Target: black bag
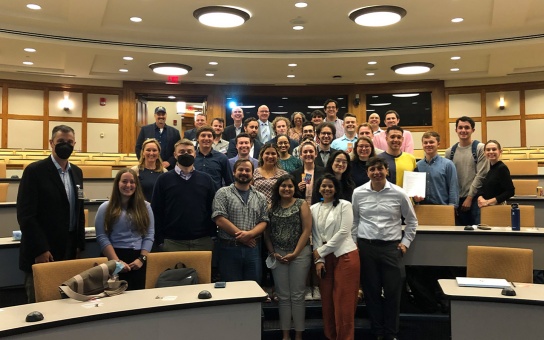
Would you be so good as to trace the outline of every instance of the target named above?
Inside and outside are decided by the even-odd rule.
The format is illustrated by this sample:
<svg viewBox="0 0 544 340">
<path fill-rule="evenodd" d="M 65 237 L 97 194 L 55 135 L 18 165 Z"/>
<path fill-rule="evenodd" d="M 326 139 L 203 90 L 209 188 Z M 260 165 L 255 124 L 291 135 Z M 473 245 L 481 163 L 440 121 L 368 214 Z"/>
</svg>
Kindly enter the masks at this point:
<svg viewBox="0 0 544 340">
<path fill-rule="evenodd" d="M 158 278 L 156 283 L 155 288 L 167 287 L 189 285 L 198 284 L 198 278 L 196 270 L 193 268 L 186 268 L 185 264 L 178 262 L 174 268 L 169 268 L 160 274 Z"/>
</svg>

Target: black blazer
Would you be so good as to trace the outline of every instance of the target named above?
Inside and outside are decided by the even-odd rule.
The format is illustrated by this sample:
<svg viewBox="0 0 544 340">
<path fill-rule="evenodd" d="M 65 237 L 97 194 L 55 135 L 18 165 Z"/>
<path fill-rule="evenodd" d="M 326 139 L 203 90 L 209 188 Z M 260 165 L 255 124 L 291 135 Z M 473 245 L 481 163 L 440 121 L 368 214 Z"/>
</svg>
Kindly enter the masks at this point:
<svg viewBox="0 0 544 340">
<path fill-rule="evenodd" d="M 229 141 L 234 138 L 236 137 L 236 130 L 234 125 L 228 125 L 224 130 L 222 134 L 222 138 L 225 140 Z M 242 125 L 241 132 L 244 132 L 243 126 Z"/>
<path fill-rule="evenodd" d="M 314 162 L 317 165 L 322 167 L 326 167 L 326 164 L 324 164 L 318 151 L 317 155 Z M 330 148 L 330 154 L 334 153 L 338 149 Z"/>
<path fill-rule="evenodd" d="M 191 141 L 196 139 L 196 128 L 195 128 L 188 130 L 184 132 L 184 138 L 191 140 Z"/>
<path fill-rule="evenodd" d="M 317 165 L 315 165 L 314 172 L 314 180 L 313 184 L 314 184 L 312 195 L 312 204 L 317 202 L 313 202 L 314 198 L 315 195 L 314 195 L 317 189 L 316 185 L 319 178 L 323 176 L 326 173 L 325 168 Z M 295 182 L 294 180 L 294 185 L 297 189 L 298 188 L 298 184 L 302 181 L 302 175 L 304 172 L 304 168 L 303 166 L 290 173 L 294 176 Z M 305 193 L 303 192 L 302 191 L 303 197 L 301 198 L 304 198 Z"/>
<path fill-rule="evenodd" d="M 227 152 L 227 158 L 232 158 L 238 155 L 238 152 L 236 148 L 236 142 L 235 138 L 229 140 L 229 144 Z M 252 156 L 250 153 L 250 156 L 258 160 L 259 154 L 261 149 L 263 145 L 259 140 L 256 139 L 253 141 L 254 145 L 253 143 L 254 151 Z"/>
<path fill-rule="evenodd" d="M 173 154 L 174 152 L 174 147 L 175 143 L 181 139 L 179 131 L 175 128 L 165 125 L 165 129 L 164 134 L 166 131 L 166 143 L 161 143 L 161 152 L 160 154 L 163 161 L 168 161 L 171 166 L 169 169 L 173 169 L 176 162 L 176 160 Z M 154 123 L 142 127 L 139 134 L 136 142 L 135 151 L 136 155 L 139 160 L 141 152 L 143 142 L 147 139 L 151 138 L 155 138 L 155 132 L 156 124 Z"/>
<path fill-rule="evenodd" d="M 17 217 L 22 233 L 20 248 L 19 268 L 26 272 L 32 272 L 31 267 L 37 256 L 49 250 L 55 261 L 67 259 L 66 256 L 69 233 L 70 208 L 64 185 L 52 160 L 49 156 L 46 159 L 29 164 L 24 171 L 20 182 L 17 199 Z M 84 200 L 77 197 L 78 187 L 83 191 L 83 177 L 81 169 L 75 165 L 71 164 L 70 174 L 76 199 L 76 247 L 83 251 L 85 247 L 85 233 Z"/>
</svg>

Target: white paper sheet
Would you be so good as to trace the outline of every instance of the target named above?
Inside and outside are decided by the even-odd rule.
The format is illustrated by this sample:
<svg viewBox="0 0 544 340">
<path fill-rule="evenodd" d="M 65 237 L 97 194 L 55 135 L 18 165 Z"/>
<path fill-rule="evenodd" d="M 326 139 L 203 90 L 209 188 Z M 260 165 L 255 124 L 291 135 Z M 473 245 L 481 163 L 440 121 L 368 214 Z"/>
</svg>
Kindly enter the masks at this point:
<svg viewBox="0 0 544 340">
<path fill-rule="evenodd" d="M 425 197 L 426 187 L 426 172 L 415 172 L 405 171 L 403 181 L 403 189 L 405 190 L 409 197 L 419 196 L 420 197 Z"/>
</svg>

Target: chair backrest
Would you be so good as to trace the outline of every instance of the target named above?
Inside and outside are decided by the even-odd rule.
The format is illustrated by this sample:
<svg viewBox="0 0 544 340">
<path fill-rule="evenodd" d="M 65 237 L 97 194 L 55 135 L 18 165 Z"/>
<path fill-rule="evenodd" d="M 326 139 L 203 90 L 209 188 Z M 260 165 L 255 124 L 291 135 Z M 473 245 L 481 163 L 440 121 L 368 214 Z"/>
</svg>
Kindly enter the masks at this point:
<svg viewBox="0 0 544 340">
<path fill-rule="evenodd" d="M 503 163 L 507 166 L 509 170 L 511 175 L 538 175 L 538 160 L 504 160 Z"/>
<path fill-rule="evenodd" d="M 84 227 L 88 227 L 89 225 L 88 226 L 88 221 L 89 209 L 84 209 L 84 219 L 85 217 Z"/>
<path fill-rule="evenodd" d="M 536 195 L 536 189 L 539 183 L 538 179 L 532 180 L 512 179 L 515 189 L 515 194 L 518 195 Z"/>
<path fill-rule="evenodd" d="M 80 167 L 83 173 L 83 177 L 86 178 L 112 178 L 112 166 L 96 165 L 94 166 L 82 165 L 78 167 Z"/>
<path fill-rule="evenodd" d="M 476 246 L 468 246 L 467 255 L 467 277 L 496 278 L 505 278 L 507 281 L 533 283 L 533 250 L 529 249 L 498 247 Z"/>
<path fill-rule="evenodd" d="M 193 268 L 197 271 L 199 283 L 211 283 L 211 251 L 178 251 L 176 252 L 169 252 L 149 253 L 147 258 L 146 273 L 146 278 L 145 289 L 154 288 L 158 277 L 162 272 L 169 268 L 174 268 L 177 263 L 180 262 L 184 263 L 189 268 Z"/>
<path fill-rule="evenodd" d="M 481 223 L 485 225 L 492 226 L 511 226 L 511 205 L 495 205 L 481 208 Z M 531 205 L 519 205 L 520 211 L 520 227 L 535 227 L 535 207 Z"/>
<path fill-rule="evenodd" d="M 105 257 L 98 257 L 96 258 L 88 258 L 72 260 L 34 264 L 32 267 L 33 273 L 36 302 L 40 302 L 59 299 L 61 298 L 58 287 L 65 281 L 78 274 L 86 270 L 91 268 L 96 264 L 106 263 L 109 260 Z"/>
<path fill-rule="evenodd" d="M 7 166 L 5 162 L 3 161 L 1 161 L 0 164 L 0 178 L 6 178 L 7 174 Z"/>
<path fill-rule="evenodd" d="M 0 183 L 0 202 L 6 202 L 7 198 L 7 194 L 9 185 L 9 183 Z"/>
<path fill-rule="evenodd" d="M 418 219 L 418 225 L 446 226 L 455 226 L 455 207 L 452 205 L 421 205 L 415 205 L 414 208 L 416 215 Z"/>
</svg>

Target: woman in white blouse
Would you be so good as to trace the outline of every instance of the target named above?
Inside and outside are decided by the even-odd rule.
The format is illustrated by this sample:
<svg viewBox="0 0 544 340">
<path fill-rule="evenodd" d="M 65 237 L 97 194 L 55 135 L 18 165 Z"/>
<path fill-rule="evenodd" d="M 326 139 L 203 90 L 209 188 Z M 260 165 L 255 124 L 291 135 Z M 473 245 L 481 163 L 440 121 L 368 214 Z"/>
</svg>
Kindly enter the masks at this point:
<svg viewBox="0 0 544 340">
<path fill-rule="evenodd" d="M 316 271 L 320 278 L 320 287 L 325 336 L 329 339 L 354 339 L 354 320 L 358 297 L 360 264 L 357 246 L 355 242 L 356 231 L 353 227 L 353 212 L 351 203 L 339 198 L 340 185 L 337 179 L 331 174 L 326 174 L 317 181 L 316 188 L 322 201 L 311 206 L 313 225 L 312 230 L 314 257 L 316 264 Z"/>
</svg>

